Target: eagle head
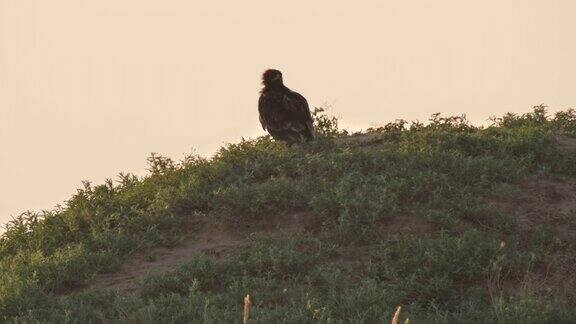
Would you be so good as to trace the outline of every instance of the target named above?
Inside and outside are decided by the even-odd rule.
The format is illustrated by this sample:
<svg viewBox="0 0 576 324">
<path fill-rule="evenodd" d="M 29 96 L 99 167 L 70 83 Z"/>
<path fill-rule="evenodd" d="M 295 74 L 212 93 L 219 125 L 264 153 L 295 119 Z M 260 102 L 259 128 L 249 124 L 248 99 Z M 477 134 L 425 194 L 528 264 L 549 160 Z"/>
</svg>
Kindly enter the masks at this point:
<svg viewBox="0 0 576 324">
<path fill-rule="evenodd" d="M 262 78 L 262 82 L 264 86 L 268 86 L 279 85 L 283 83 L 282 77 L 282 73 L 278 70 L 272 69 L 267 69 L 263 74 Z"/>
</svg>

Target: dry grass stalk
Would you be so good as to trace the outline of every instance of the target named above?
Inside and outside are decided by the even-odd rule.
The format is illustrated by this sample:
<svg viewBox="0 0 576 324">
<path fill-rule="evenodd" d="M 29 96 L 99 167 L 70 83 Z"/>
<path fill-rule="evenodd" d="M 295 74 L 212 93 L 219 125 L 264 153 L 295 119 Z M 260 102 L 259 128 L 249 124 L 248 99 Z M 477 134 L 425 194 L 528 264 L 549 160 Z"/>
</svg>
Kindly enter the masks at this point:
<svg viewBox="0 0 576 324">
<path fill-rule="evenodd" d="M 250 295 L 248 293 L 244 299 L 244 305 L 243 320 L 243 324 L 248 324 L 250 307 L 251 305 Z"/>
<path fill-rule="evenodd" d="M 391 324 L 398 324 L 399 317 L 401 309 L 401 306 L 398 306 L 396 310 L 392 319 Z"/>
</svg>

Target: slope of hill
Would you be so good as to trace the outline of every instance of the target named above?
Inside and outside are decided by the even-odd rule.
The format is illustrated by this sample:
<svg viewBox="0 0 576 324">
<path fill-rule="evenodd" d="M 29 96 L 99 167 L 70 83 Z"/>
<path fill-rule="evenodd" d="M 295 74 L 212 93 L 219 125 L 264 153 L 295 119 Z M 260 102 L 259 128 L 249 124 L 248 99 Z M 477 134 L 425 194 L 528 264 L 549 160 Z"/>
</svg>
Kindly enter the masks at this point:
<svg viewBox="0 0 576 324">
<path fill-rule="evenodd" d="M 568 110 L 547 118 L 544 106 L 522 116 L 507 114 L 486 128 L 473 127 L 462 117 L 432 116 L 428 124 L 399 121 L 357 135 L 338 130 L 336 120 L 314 112 L 320 139 L 310 144 L 288 148 L 265 137 L 224 146 L 210 160 L 193 155 L 178 163 L 157 155 L 150 156 L 150 174 L 142 179 L 126 173 L 97 187 L 87 183 L 62 208 L 41 214 L 25 213 L 11 222 L 0 239 L 0 319 L 6 322 L 103 322 L 142 323 L 239 322 L 242 317 L 242 299 L 247 294 L 253 295 L 250 323 L 388 323 L 396 306 L 403 305 L 402 317 L 415 323 L 576 323 L 576 278 L 573 269 L 576 259 L 576 111 Z"/>
</svg>

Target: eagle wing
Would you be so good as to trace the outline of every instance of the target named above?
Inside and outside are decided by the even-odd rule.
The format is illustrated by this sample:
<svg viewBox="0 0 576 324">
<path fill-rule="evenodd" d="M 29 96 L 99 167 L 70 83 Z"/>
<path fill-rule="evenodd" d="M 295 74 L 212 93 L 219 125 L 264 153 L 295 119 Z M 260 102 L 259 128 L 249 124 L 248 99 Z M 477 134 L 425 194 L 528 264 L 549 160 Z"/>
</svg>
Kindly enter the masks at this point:
<svg viewBox="0 0 576 324">
<path fill-rule="evenodd" d="M 265 100 L 266 102 L 265 94 L 261 94 L 259 98 L 258 106 L 259 114 L 259 119 L 262 127 L 266 132 L 267 128 L 267 122 L 265 118 L 265 111 L 264 113 L 265 107 Z"/>
<path fill-rule="evenodd" d="M 264 130 L 269 132 L 273 138 L 288 141 L 301 141 L 304 137 L 308 140 L 314 139 L 314 130 L 312 118 L 307 101 L 302 95 L 287 89 L 287 91 L 263 92 L 261 93 L 258 104 L 260 122 Z"/>
<path fill-rule="evenodd" d="M 284 96 L 283 105 L 286 110 L 290 112 L 291 116 L 305 127 L 305 131 L 307 136 L 312 139 L 314 138 L 314 133 L 313 120 L 310 111 L 309 106 L 305 97 L 294 91 L 290 91 Z"/>
<path fill-rule="evenodd" d="M 282 106 L 282 99 L 281 95 L 279 95 L 268 93 L 261 93 L 258 104 L 259 114 L 259 119 L 263 129 L 269 132 L 272 127 L 274 129 L 278 127 L 278 122 L 284 118 L 282 111 L 277 110 Z"/>
</svg>

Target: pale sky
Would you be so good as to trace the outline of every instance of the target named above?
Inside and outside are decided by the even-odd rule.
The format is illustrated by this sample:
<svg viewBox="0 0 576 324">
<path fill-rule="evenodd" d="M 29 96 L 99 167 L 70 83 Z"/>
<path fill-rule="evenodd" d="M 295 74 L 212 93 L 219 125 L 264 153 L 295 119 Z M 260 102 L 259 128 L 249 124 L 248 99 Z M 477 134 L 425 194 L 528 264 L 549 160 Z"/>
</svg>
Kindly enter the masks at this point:
<svg viewBox="0 0 576 324">
<path fill-rule="evenodd" d="M 208 156 L 224 143 L 265 134 L 258 123 L 257 102 L 261 73 L 268 67 L 282 70 L 286 85 L 307 97 L 311 107 L 329 103 L 333 114 L 340 116 L 345 127 L 357 130 L 402 118 L 426 120 L 431 113 L 466 114 L 474 123 L 485 123 L 488 117 L 506 112 L 528 112 L 533 105 L 547 103 L 553 111 L 576 106 L 575 78 L 576 74 L 576 0 L 451 0 L 311 1 L 75 0 L 0 0 L 0 224 L 23 211 L 49 209 L 69 198 L 85 179 L 100 183 L 122 171 L 145 175 L 146 158 L 152 151 L 177 159 L 192 151 Z"/>
</svg>

